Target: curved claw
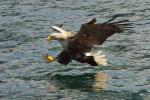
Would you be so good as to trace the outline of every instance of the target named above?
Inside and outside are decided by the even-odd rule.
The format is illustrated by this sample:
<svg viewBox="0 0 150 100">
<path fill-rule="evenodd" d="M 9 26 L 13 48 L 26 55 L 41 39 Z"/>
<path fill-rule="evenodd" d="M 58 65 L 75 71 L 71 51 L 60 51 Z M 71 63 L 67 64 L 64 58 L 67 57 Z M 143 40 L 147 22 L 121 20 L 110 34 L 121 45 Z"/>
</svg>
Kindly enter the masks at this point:
<svg viewBox="0 0 150 100">
<path fill-rule="evenodd" d="M 48 63 L 52 62 L 56 60 L 56 58 L 52 56 L 47 54 L 47 53 L 43 54 L 42 53 L 43 58 L 46 63 Z"/>
</svg>

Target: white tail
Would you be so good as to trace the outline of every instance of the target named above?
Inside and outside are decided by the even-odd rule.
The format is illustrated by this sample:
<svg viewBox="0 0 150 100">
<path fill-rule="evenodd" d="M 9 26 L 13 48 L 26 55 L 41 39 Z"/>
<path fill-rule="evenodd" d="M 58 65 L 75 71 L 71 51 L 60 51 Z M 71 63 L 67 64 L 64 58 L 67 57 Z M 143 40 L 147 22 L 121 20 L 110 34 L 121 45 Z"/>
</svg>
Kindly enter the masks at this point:
<svg viewBox="0 0 150 100">
<path fill-rule="evenodd" d="M 107 60 L 105 57 L 104 53 L 103 55 L 101 51 L 94 51 L 96 52 L 92 51 L 84 54 L 87 56 L 93 56 L 95 61 L 98 65 L 102 65 L 107 66 L 108 65 Z"/>
</svg>

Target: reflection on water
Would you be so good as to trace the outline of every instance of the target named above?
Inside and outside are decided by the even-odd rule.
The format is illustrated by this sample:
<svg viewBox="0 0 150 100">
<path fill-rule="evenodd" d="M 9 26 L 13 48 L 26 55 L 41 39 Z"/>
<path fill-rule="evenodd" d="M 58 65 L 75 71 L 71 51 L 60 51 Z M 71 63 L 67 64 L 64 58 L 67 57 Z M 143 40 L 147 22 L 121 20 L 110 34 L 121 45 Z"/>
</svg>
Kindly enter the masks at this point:
<svg viewBox="0 0 150 100">
<path fill-rule="evenodd" d="M 69 95 L 71 95 L 71 97 L 77 96 L 76 94 L 76 93 L 82 97 L 86 96 L 88 100 L 88 96 L 90 98 L 95 98 L 95 96 L 98 98 L 106 99 L 107 98 L 109 100 L 119 100 L 123 98 L 129 100 L 142 100 L 142 99 L 144 95 L 142 94 L 148 94 L 148 92 L 145 87 L 144 89 L 142 86 L 134 86 L 134 84 L 130 81 L 133 80 L 131 76 L 128 72 L 126 72 L 120 71 L 122 72 L 115 71 L 115 73 L 114 75 L 111 71 L 105 72 L 99 71 L 95 73 L 81 73 L 79 72 L 78 74 L 74 75 L 69 71 L 74 72 L 73 69 L 71 69 L 65 72 L 61 71 L 56 73 L 52 75 L 48 74 L 47 77 L 49 77 L 49 83 L 53 82 L 52 84 L 46 84 L 45 86 L 49 93 L 52 93 L 57 91 L 58 90 L 62 90 L 63 92 L 62 94 L 56 97 L 53 98 L 57 98 L 62 99 L 70 98 L 70 96 L 68 97 L 68 93 L 68 92 L 72 92 L 74 93 L 69 93 Z M 88 94 L 79 94 L 83 92 L 83 93 L 85 92 Z M 64 93 L 64 91 L 67 91 L 67 93 Z M 96 94 L 92 94 L 93 93 L 97 93 Z M 137 80 L 135 79 L 134 79 L 135 81 Z M 76 92 L 79 91 L 81 92 Z M 125 72 L 125 76 L 124 74 Z M 90 94 L 88 93 L 92 93 Z M 75 97 L 77 98 L 79 97 Z"/>
<path fill-rule="evenodd" d="M 85 73 L 81 75 L 76 75 L 74 76 L 68 73 L 67 75 L 57 74 L 52 77 L 55 81 L 58 81 L 56 82 L 60 84 L 57 84 L 59 88 L 63 88 L 78 89 L 82 90 L 86 91 L 85 90 L 98 92 L 99 91 L 107 89 L 108 79 L 108 74 L 104 72 L 98 72 L 96 73 Z"/>
<path fill-rule="evenodd" d="M 46 84 L 45 87 L 49 92 L 53 92 L 56 91 L 57 88 L 56 87 L 54 84 Z"/>
<path fill-rule="evenodd" d="M 92 86 L 92 90 L 97 91 L 101 90 L 105 90 L 107 87 L 108 81 L 108 77 L 107 73 L 103 73 L 99 72 L 95 74 L 94 81 Z"/>
</svg>

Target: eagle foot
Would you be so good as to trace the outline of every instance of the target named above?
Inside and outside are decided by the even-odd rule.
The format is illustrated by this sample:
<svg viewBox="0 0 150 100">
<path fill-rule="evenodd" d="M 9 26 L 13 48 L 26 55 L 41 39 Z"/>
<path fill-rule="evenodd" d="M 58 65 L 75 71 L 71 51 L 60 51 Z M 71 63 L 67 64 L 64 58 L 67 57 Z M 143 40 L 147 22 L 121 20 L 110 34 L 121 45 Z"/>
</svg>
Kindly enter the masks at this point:
<svg viewBox="0 0 150 100">
<path fill-rule="evenodd" d="M 47 54 L 47 53 L 43 54 L 42 53 L 43 58 L 46 63 L 49 63 L 55 61 L 56 58 L 52 56 Z"/>
</svg>

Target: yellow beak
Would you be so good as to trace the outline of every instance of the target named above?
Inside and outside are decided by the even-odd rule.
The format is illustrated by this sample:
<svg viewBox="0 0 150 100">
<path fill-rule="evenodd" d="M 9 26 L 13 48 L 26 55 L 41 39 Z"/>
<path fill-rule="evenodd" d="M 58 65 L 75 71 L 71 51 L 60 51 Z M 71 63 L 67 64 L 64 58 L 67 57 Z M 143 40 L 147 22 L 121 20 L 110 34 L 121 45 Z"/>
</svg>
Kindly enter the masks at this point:
<svg viewBox="0 0 150 100">
<path fill-rule="evenodd" d="M 46 54 L 42 54 L 43 56 L 44 61 L 48 63 L 52 62 L 56 60 L 56 58 L 50 55 L 49 56 L 46 52 Z"/>
<path fill-rule="evenodd" d="M 53 37 L 49 35 L 47 38 L 48 43 L 49 42 L 55 39 Z"/>
</svg>

